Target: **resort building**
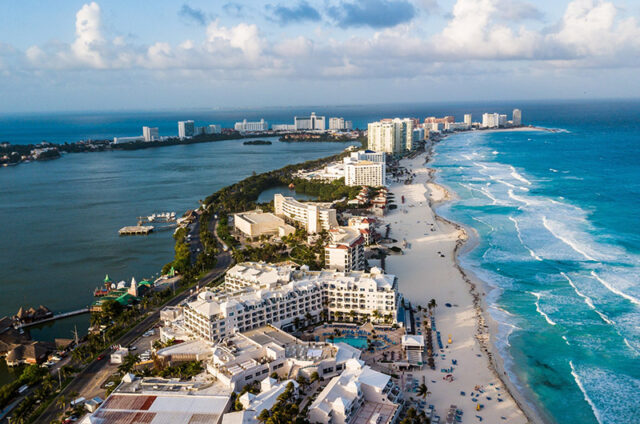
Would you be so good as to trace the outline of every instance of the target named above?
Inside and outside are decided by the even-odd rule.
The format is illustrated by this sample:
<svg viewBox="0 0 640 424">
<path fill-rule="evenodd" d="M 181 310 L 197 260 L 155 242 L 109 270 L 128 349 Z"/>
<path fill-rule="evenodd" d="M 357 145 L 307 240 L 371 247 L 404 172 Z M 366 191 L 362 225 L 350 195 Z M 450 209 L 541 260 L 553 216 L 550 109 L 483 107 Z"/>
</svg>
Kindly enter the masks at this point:
<svg viewBox="0 0 640 424">
<path fill-rule="evenodd" d="M 225 277 L 225 292 L 202 291 L 195 300 L 187 303 L 184 308 L 181 327 L 195 336 L 210 341 L 216 341 L 239 332 L 243 332 L 270 324 L 279 328 L 290 329 L 301 323 L 317 320 L 322 313 L 331 320 L 362 320 L 396 322 L 398 306 L 401 300 L 395 275 L 386 274 L 374 267 L 370 272 L 358 271 L 345 272 L 331 271 L 309 271 L 306 265 L 297 270 L 289 265 L 278 266 L 251 262 L 245 262 L 235 266 Z"/>
<path fill-rule="evenodd" d="M 243 121 L 235 123 L 234 128 L 236 131 L 243 132 L 266 131 L 269 129 L 268 122 L 263 119 L 259 120 L 261 121 L 250 122 L 245 119 Z"/>
<path fill-rule="evenodd" d="M 427 133 L 423 127 L 418 127 L 420 128 L 414 128 L 412 137 L 413 137 L 414 142 L 420 141 L 424 141 L 425 140 L 425 136 Z"/>
<path fill-rule="evenodd" d="M 413 366 L 417 366 L 421 367 L 423 364 L 423 353 L 425 345 L 424 338 L 422 335 L 402 335 L 402 347 L 405 353 L 407 359 L 408 365 Z"/>
<path fill-rule="evenodd" d="M 357 216 L 349 218 L 348 225 L 351 228 L 358 230 L 364 239 L 365 245 L 370 245 L 373 241 L 373 219 L 371 218 L 360 216 Z"/>
<path fill-rule="evenodd" d="M 414 149 L 413 140 L 413 120 L 409 118 L 400 119 L 397 118 L 393 119 L 386 119 L 376 122 L 368 124 L 368 149 L 378 152 L 383 152 L 391 154 L 400 154 Z"/>
<path fill-rule="evenodd" d="M 143 135 L 144 141 L 148 142 L 158 140 L 159 138 L 159 131 L 158 127 L 151 127 L 143 126 Z"/>
<path fill-rule="evenodd" d="M 464 123 L 470 127 L 472 126 L 472 114 L 465 114 L 464 117 Z"/>
<path fill-rule="evenodd" d="M 344 118 L 340 117 L 333 117 L 329 118 L 329 128 L 330 130 L 341 131 L 345 131 L 345 130 L 349 131 L 353 129 L 353 126 L 352 121 L 345 120 Z"/>
<path fill-rule="evenodd" d="M 347 227 L 340 227 L 329 230 L 331 242 L 325 246 L 325 267 L 328 269 L 345 272 L 349 272 L 357 270 L 363 270 L 365 266 L 364 246 L 365 242 L 358 229 Z"/>
<path fill-rule="evenodd" d="M 298 396 L 299 384 L 294 380 L 290 379 L 279 382 L 272 378 L 268 377 L 261 381 L 260 386 L 260 393 L 254 394 L 247 392 L 238 398 L 243 407 L 243 411 L 232 412 L 228 413 L 223 416 L 222 424 L 246 424 L 259 422 L 257 416 L 264 410 L 270 410 L 278 402 L 278 398 L 286 389 L 290 383 L 294 389 L 294 397 Z"/>
<path fill-rule="evenodd" d="M 350 158 L 344 158 L 344 166 L 345 186 L 367 186 L 378 187 L 386 185 L 386 166 L 384 162 L 373 162 L 366 160 L 361 160 L 355 161 Z"/>
<path fill-rule="evenodd" d="M 430 117 L 425 118 L 424 123 L 441 123 L 439 124 L 451 123 L 455 122 L 455 117 L 453 116 L 446 116 L 442 118 Z"/>
<path fill-rule="evenodd" d="M 376 152 L 372 150 L 359 150 L 361 151 L 352 152 L 349 157 L 354 160 L 359 161 L 364 160 L 376 163 L 386 163 L 386 154 L 383 152 Z"/>
<path fill-rule="evenodd" d="M 447 131 L 461 131 L 468 130 L 472 127 L 471 126 L 463 122 L 455 122 L 451 123 L 445 123 L 444 126 L 444 130 Z"/>
<path fill-rule="evenodd" d="M 127 373 L 120 384 L 95 412 L 85 417 L 80 423 L 87 424 L 154 423 L 207 423 L 218 424 L 222 422 L 222 416 L 230 408 L 230 393 L 223 393 L 205 382 L 191 381 L 181 381 L 177 378 L 172 379 L 152 378 L 139 378 Z"/>
<path fill-rule="evenodd" d="M 301 117 L 295 116 L 294 119 L 295 130 L 320 130 L 324 131 L 326 127 L 325 122 L 325 116 L 316 116 L 315 112 L 312 112 L 310 116 L 305 117 Z"/>
<path fill-rule="evenodd" d="M 321 378 L 328 378 L 339 374 L 344 368 L 347 361 L 359 357 L 361 352 L 357 349 L 343 343 L 305 342 L 271 325 L 267 325 L 244 333 L 237 333 L 222 339 L 212 348 L 213 354 L 206 364 L 207 372 L 215 377 L 223 387 L 230 390 L 239 391 L 245 386 L 254 382 L 268 380 L 274 372 L 281 377 L 295 378 L 300 375 L 308 379 L 316 371 Z"/>
<path fill-rule="evenodd" d="M 512 113 L 512 123 L 514 126 L 518 126 L 522 125 L 522 113 L 520 109 L 514 109 Z"/>
<path fill-rule="evenodd" d="M 241 232 L 248 238 L 252 238 L 263 236 L 272 236 L 283 237 L 295 232 L 295 227 L 289 225 L 281 218 L 271 213 L 266 213 L 259 209 L 254 211 L 238 213 L 234 214 L 234 225 L 235 229 Z"/>
<path fill-rule="evenodd" d="M 396 422 L 400 412 L 401 391 L 388 375 L 375 371 L 361 361 L 353 359 L 346 362 L 345 370 L 340 376 L 334 377 L 320 393 L 309 409 L 309 419 L 312 423 L 335 424 L 368 423 L 391 424 Z"/>
<path fill-rule="evenodd" d="M 194 121 L 193 120 L 190 120 L 186 121 L 179 121 L 178 124 L 178 135 L 180 139 L 184 139 L 188 137 L 192 137 L 194 135 L 195 131 Z"/>
<path fill-rule="evenodd" d="M 274 195 L 274 207 L 276 215 L 285 219 L 300 224 L 310 234 L 319 232 L 333 228 L 338 226 L 336 210 L 331 207 L 332 203 L 304 202 L 300 202 L 292 197 L 286 197 L 278 193 Z"/>
</svg>

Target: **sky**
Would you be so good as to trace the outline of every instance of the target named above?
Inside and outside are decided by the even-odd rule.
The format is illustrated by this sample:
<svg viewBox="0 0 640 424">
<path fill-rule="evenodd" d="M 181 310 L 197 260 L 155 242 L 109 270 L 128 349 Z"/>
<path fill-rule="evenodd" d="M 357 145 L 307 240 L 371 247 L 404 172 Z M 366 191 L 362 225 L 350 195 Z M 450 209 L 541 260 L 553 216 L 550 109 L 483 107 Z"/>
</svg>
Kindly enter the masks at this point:
<svg viewBox="0 0 640 424">
<path fill-rule="evenodd" d="M 328 105 L 417 102 L 550 99 L 640 98 L 640 0 L 254 0 L 192 0 L 188 1 L 144 0 L 77 1 L 73 0 L 0 0 L 0 113 L 58 111 L 262 107 L 292 105 Z"/>
</svg>

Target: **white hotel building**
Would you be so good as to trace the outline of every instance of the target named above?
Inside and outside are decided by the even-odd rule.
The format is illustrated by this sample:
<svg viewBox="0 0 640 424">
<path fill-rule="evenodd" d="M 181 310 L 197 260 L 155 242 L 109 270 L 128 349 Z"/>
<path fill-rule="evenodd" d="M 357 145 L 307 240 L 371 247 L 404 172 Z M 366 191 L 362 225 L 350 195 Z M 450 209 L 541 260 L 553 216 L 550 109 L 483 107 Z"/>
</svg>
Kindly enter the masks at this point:
<svg viewBox="0 0 640 424">
<path fill-rule="evenodd" d="M 331 241 L 325 246 L 325 268 L 333 270 L 347 272 L 358 270 L 363 270 L 365 267 L 365 256 L 364 249 L 365 241 L 359 230 L 355 228 L 345 227 L 340 227 L 329 230 Z"/>
<path fill-rule="evenodd" d="M 411 151 L 414 147 L 413 142 L 413 120 L 408 118 L 402 119 L 397 118 L 393 119 L 386 119 L 376 122 L 368 124 L 368 149 L 379 152 L 383 152 L 391 154 L 401 154 L 407 151 Z"/>
<path fill-rule="evenodd" d="M 310 116 L 306 117 L 301 117 L 295 116 L 294 119 L 295 130 L 320 130 L 324 131 L 326 129 L 325 120 L 325 116 L 316 116 L 315 112 L 312 112 Z"/>
<path fill-rule="evenodd" d="M 242 132 L 265 131 L 269 130 L 269 126 L 268 122 L 263 119 L 259 121 L 251 122 L 244 119 L 243 121 L 235 123 L 234 128 L 237 131 Z"/>
<path fill-rule="evenodd" d="M 329 118 L 329 129 L 332 130 L 337 131 L 341 131 L 345 130 L 349 131 L 353 129 L 353 126 L 352 121 L 345 120 L 344 118 L 340 117 L 333 117 Z"/>
<path fill-rule="evenodd" d="M 374 424 L 390 424 L 396 422 L 400 413 L 401 389 L 392 381 L 390 376 L 372 369 L 356 358 L 347 361 L 343 373 L 330 381 L 317 397 L 309 409 L 309 419 L 312 423 L 333 424 L 369 423 Z"/>
<path fill-rule="evenodd" d="M 278 193 L 274 195 L 274 206 L 275 214 L 288 220 L 298 223 L 304 227 L 309 234 L 319 233 L 323 230 L 328 230 L 338 226 L 336 209 L 331 208 L 332 203 L 306 202 L 300 202 L 292 197 L 286 197 Z"/>
<path fill-rule="evenodd" d="M 345 186 L 365 186 L 378 187 L 386 185 L 386 172 L 384 163 L 376 162 L 372 162 L 364 160 L 360 161 L 353 161 L 349 158 L 345 158 L 345 163 L 344 167 L 345 171 Z"/>
<path fill-rule="evenodd" d="M 188 303 L 183 310 L 185 328 L 196 336 L 211 341 L 270 324 L 279 328 L 292 328 L 297 320 L 305 322 L 310 316 L 315 322 L 323 310 L 330 320 L 359 319 L 396 322 L 398 305 L 401 297 L 395 276 L 383 273 L 375 267 L 368 273 L 361 271 L 344 272 L 322 271 L 309 271 L 306 267 L 296 270 L 288 266 L 278 266 L 246 262 L 237 265 L 227 272 L 225 280 L 226 293 L 216 294 L 210 291 L 201 292 L 194 301 Z M 376 311 L 379 318 L 372 318 Z"/>
</svg>

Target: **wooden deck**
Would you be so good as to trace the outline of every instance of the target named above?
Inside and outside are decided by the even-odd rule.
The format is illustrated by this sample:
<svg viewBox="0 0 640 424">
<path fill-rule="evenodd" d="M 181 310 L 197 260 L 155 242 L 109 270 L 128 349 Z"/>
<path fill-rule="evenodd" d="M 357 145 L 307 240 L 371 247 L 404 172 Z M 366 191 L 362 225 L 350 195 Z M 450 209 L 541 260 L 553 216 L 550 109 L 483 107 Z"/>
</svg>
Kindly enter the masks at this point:
<svg viewBox="0 0 640 424">
<path fill-rule="evenodd" d="M 127 226 L 120 229 L 119 232 L 120 235 L 147 235 L 153 231 L 154 227 L 152 226 Z"/>
</svg>

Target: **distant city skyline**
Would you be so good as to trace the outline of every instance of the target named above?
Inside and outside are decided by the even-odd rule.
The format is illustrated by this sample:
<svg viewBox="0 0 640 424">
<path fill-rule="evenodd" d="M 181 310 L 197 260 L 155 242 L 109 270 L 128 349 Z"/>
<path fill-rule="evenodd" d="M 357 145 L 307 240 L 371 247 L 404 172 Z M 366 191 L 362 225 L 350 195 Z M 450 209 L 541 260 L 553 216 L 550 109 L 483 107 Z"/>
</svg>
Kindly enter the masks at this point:
<svg viewBox="0 0 640 424">
<path fill-rule="evenodd" d="M 267 106 L 442 101 L 626 98 L 640 97 L 640 4 L 630 0 L 578 0 L 529 2 L 521 0 L 274 0 L 212 2 L 197 0 L 176 3 L 169 0 L 129 2 L 123 0 L 87 2 L 74 0 L 62 2 L 3 2 L 0 6 L 0 113 L 23 112 L 189 108 L 257 108 Z"/>
</svg>

